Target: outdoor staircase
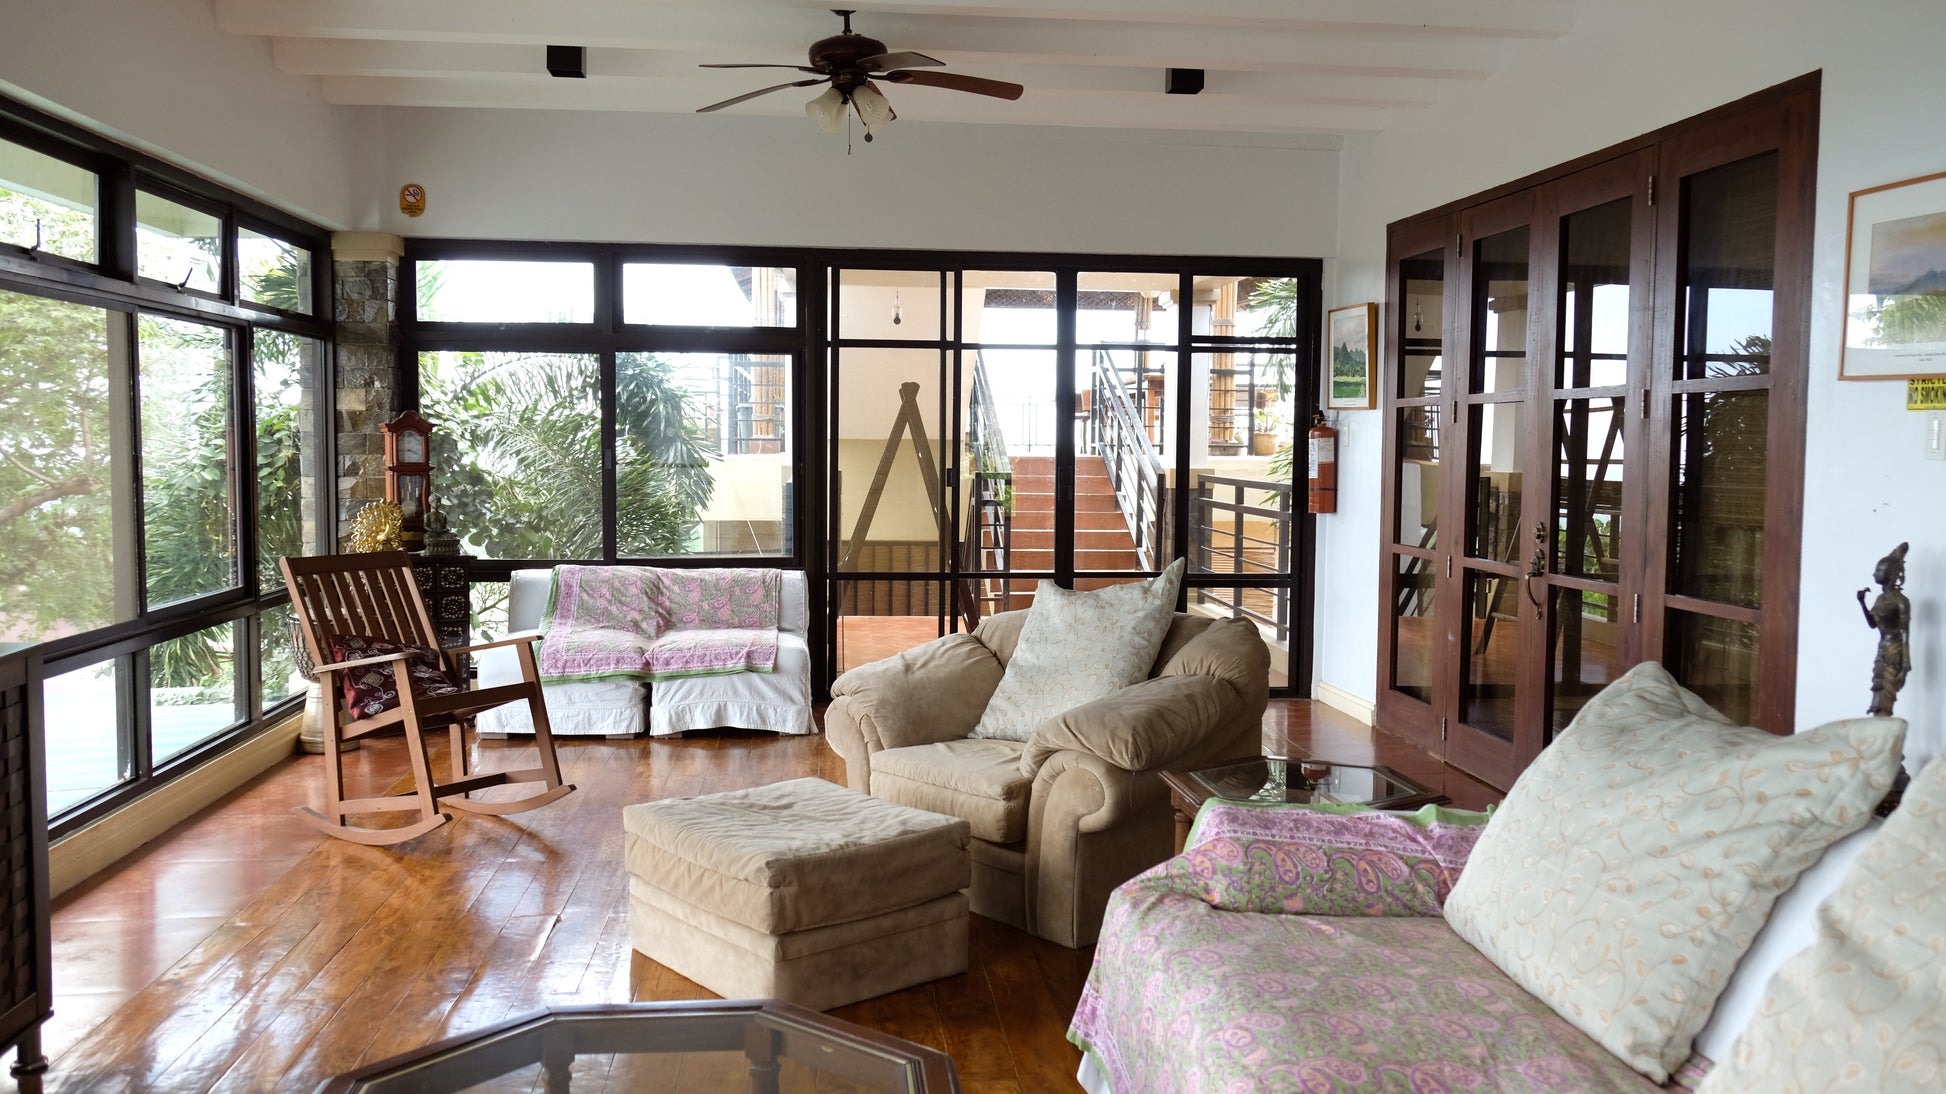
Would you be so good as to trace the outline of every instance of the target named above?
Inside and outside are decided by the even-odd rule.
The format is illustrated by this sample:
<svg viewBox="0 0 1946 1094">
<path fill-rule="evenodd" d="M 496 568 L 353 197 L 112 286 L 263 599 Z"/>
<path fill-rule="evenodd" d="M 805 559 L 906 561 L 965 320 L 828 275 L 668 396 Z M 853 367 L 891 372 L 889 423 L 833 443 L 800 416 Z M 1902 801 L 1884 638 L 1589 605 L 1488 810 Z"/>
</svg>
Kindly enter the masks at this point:
<svg viewBox="0 0 1946 1094">
<path fill-rule="evenodd" d="M 1077 461 L 1075 570 L 1133 570 L 1140 567 L 1137 551 L 1101 457 L 1084 455 Z M 1054 570 L 1054 525 L 1053 458 L 1049 456 L 1016 456 L 1012 458 L 1012 554 L 1009 568 L 1018 573 Z M 1014 579 L 1008 607 L 1024 608 L 1032 604 L 1034 579 Z M 1115 579 L 1076 578 L 1077 589 L 1093 589 L 1121 583 Z"/>
</svg>

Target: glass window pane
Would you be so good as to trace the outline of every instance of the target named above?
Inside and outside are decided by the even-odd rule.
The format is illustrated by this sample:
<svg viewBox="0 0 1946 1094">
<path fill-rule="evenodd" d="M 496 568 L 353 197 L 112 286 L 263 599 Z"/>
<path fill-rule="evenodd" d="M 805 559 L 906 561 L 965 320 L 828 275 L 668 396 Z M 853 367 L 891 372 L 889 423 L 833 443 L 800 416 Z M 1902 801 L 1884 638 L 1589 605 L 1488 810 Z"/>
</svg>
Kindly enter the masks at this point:
<svg viewBox="0 0 1946 1094">
<path fill-rule="evenodd" d="M 946 583 L 920 580 L 849 580 L 839 582 L 836 656 L 838 672 L 881 660 L 935 639 L 940 634 L 939 616 L 949 602 Z M 966 629 L 957 619 L 948 621 L 954 631 Z"/>
<path fill-rule="evenodd" d="M 1179 339 L 1180 276 L 1172 273 L 1082 273 L 1078 274 L 1079 308 L 1076 318 L 1077 341 L 1084 345 L 1092 343 L 1177 343 Z"/>
<path fill-rule="evenodd" d="M 137 267 L 139 275 L 210 294 L 222 291 L 221 221 L 217 216 L 138 189 L 136 197 L 137 231 Z"/>
<path fill-rule="evenodd" d="M 1554 572 L 1575 576 L 1614 579 L 1617 575 L 1624 472 L 1623 441 L 1625 398 L 1557 400 L 1554 445 L 1556 460 L 1555 549 Z"/>
<path fill-rule="evenodd" d="M 1572 214 L 1563 220 L 1561 295 L 1556 386 L 1564 389 L 1627 384 L 1630 285 L 1631 199 L 1624 199 Z"/>
<path fill-rule="evenodd" d="M 113 362 L 126 356 L 126 319 L 102 309 L 0 290 L 0 430 L 0 641 L 41 641 L 132 619 L 137 607 L 131 577 L 118 592 L 117 574 L 134 570 L 118 541 L 116 511 L 132 522 L 127 482 L 127 374 Z"/>
<path fill-rule="evenodd" d="M 32 150 L 0 140 L 0 241 L 88 263 L 96 262 L 97 184 L 95 173 Z"/>
<path fill-rule="evenodd" d="M 591 323 L 594 315 L 594 265 L 586 262 L 514 260 L 428 260 L 416 262 L 416 316 L 423 321 L 496 323 Z"/>
<path fill-rule="evenodd" d="M 1403 399 L 1436 398 L 1443 390 L 1442 354 L 1443 350 L 1444 255 L 1439 250 L 1401 260 L 1400 273 L 1403 283 L 1399 298 L 1401 302 L 1399 317 L 1402 329 L 1399 333 L 1402 364 L 1399 393 Z"/>
<path fill-rule="evenodd" d="M 309 250 L 247 228 L 238 228 L 238 272 L 242 299 L 293 313 L 308 315 L 313 312 L 312 255 Z"/>
<path fill-rule="evenodd" d="M 1437 546 L 1437 525 L 1440 503 L 1440 476 L 1441 410 L 1437 403 L 1398 409 L 1399 460 L 1396 522 L 1394 532 L 1395 542 L 1431 549 Z"/>
<path fill-rule="evenodd" d="M 631 262 L 622 267 L 622 316 L 625 323 L 725 327 L 797 327 L 798 321 L 797 272 L 794 268 Z"/>
<path fill-rule="evenodd" d="M 244 720 L 236 692 L 235 656 L 241 622 L 223 624 L 159 644 L 150 650 L 150 710 L 153 763 L 159 764 Z"/>
<path fill-rule="evenodd" d="M 1679 594 L 1752 608 L 1760 607 L 1765 503 L 1768 395 L 1767 391 L 1698 393 L 1677 398 L 1675 507 L 1672 518 L 1670 590 Z"/>
<path fill-rule="evenodd" d="M 1472 390 L 1477 393 L 1517 392 L 1525 389 L 1529 281 L 1528 230 L 1525 226 L 1478 240 L 1474 248 L 1475 274 L 1474 297 Z"/>
<path fill-rule="evenodd" d="M 1058 340 L 1054 273 L 1042 271 L 989 271 L 967 270 L 960 274 L 964 342 L 992 345 L 1051 345 Z"/>
<path fill-rule="evenodd" d="M 1236 304 L 1233 332 L 1236 336 L 1279 340 L 1294 339 L 1298 336 L 1299 284 L 1295 278 L 1235 278 Z"/>
<path fill-rule="evenodd" d="M 50 818 L 123 781 L 132 773 L 121 748 L 122 728 L 128 721 L 122 706 L 124 659 L 118 658 L 46 678 L 43 684 L 43 719 L 46 735 L 47 812 Z"/>
<path fill-rule="evenodd" d="M 303 693 L 308 681 L 297 674 L 297 660 L 294 652 L 300 643 L 294 641 L 291 625 L 295 615 L 287 604 L 265 610 L 259 616 L 259 671 L 262 684 L 262 698 L 260 710 L 268 710 L 289 697 Z"/>
<path fill-rule="evenodd" d="M 1466 678 L 1461 697 L 1460 718 L 1466 724 L 1507 741 L 1513 740 L 1515 724 L 1516 676 L 1519 631 L 1523 623 L 1521 584 L 1518 578 L 1468 571 L 1465 584 L 1470 640 L 1465 654 Z"/>
<path fill-rule="evenodd" d="M 432 461 L 440 504 L 465 553 L 488 559 L 596 559 L 603 553 L 602 435 L 599 396 L 599 359 L 592 355 L 445 351 L 420 354 L 421 412 L 434 423 Z"/>
<path fill-rule="evenodd" d="M 941 289 L 943 274 L 937 271 L 840 269 L 834 275 L 838 309 L 837 329 L 839 338 L 929 341 L 940 341 L 952 336 L 950 306 L 942 313 Z M 977 298 L 970 307 L 978 308 Z"/>
<path fill-rule="evenodd" d="M 508 600 L 510 589 L 510 582 L 471 582 L 470 586 L 471 606 L 471 627 L 475 641 L 486 641 L 503 637 L 512 632 L 508 624 Z"/>
<path fill-rule="evenodd" d="M 1665 663 L 1677 680 L 1727 717 L 1742 725 L 1753 724 L 1756 716 L 1756 690 L 1761 672 L 1759 631 L 1756 625 L 1679 611 L 1669 612 Z"/>
<path fill-rule="evenodd" d="M 943 533 L 933 506 L 944 496 L 939 487 L 945 434 L 941 428 L 942 352 L 936 349 L 849 349 L 842 350 L 836 365 L 837 436 L 835 440 L 837 479 L 832 504 L 837 507 L 839 531 L 839 569 L 859 571 L 941 571 Z M 925 463 L 915 451 L 913 427 L 916 423 L 924 443 Z"/>
<path fill-rule="evenodd" d="M 231 356 L 228 333 L 220 328 L 143 314 L 139 321 L 139 374 L 145 575 L 149 608 L 235 587 L 238 583 L 234 494 L 230 455 L 235 445 L 231 427 Z"/>
<path fill-rule="evenodd" d="M 253 331 L 255 426 L 257 447 L 258 561 L 260 587 L 268 592 L 284 585 L 277 564 L 278 557 L 312 555 L 320 552 L 315 516 L 318 497 L 317 446 L 314 427 L 316 392 L 323 343 L 298 335 L 260 328 Z"/>
<path fill-rule="evenodd" d="M 623 557 L 658 557 L 690 554 L 780 556 L 791 550 L 788 522 L 794 485 L 788 417 L 790 358 L 739 355 L 625 353 L 617 356 L 617 550 Z"/>
<path fill-rule="evenodd" d="M 1432 701 L 1434 673 L 1434 651 L 1438 644 L 1439 624 L 1436 608 L 1435 569 L 1432 561 L 1413 556 L 1393 555 L 1394 572 L 1392 618 L 1393 666 L 1392 689 L 1424 702 Z"/>
<path fill-rule="evenodd" d="M 1555 734 L 1562 730 L 1589 699 L 1624 671 L 1619 661 L 1614 593 L 1558 588 L 1553 589 L 1552 678 L 1553 695 L 1550 728 Z"/>
<path fill-rule="evenodd" d="M 1683 244 L 1679 302 L 1683 310 L 1683 354 L 1678 370 L 1678 378 L 1757 374 L 1769 372 L 1777 221 L 1777 154 L 1770 153 L 1685 178 L 1683 185 Z"/>
<path fill-rule="evenodd" d="M 1086 445 L 1104 436 L 1105 416 L 1121 415 L 1140 425 L 1130 433 L 1145 436 L 1154 453 L 1167 453 L 1174 440 L 1171 411 L 1176 391 L 1176 353 L 1172 350 L 1096 348 L 1077 358 L 1077 413 L 1083 416 L 1077 445 Z M 1049 366 L 1047 389 L 1051 399 L 1053 372 Z M 1226 425 L 1234 435 L 1234 408 Z"/>
<path fill-rule="evenodd" d="M 1234 476 L 1195 474 L 1192 490 L 1190 572 L 1264 576 L 1290 573 L 1299 510 L 1290 484 Z"/>
<path fill-rule="evenodd" d="M 1189 588 L 1185 592 L 1188 613 L 1221 619 L 1240 618 L 1250 620 L 1256 627 L 1270 657 L 1270 687 L 1287 687 L 1291 640 L 1292 600 L 1289 588 L 1258 588 L 1226 586 Z"/>
<path fill-rule="evenodd" d="M 1524 403 L 1494 403 L 1468 406 L 1473 457 L 1469 483 L 1469 521 L 1467 551 L 1472 557 L 1512 562 L 1522 547 L 1519 525 L 1522 505 L 1522 474 L 1526 447 Z"/>
</svg>

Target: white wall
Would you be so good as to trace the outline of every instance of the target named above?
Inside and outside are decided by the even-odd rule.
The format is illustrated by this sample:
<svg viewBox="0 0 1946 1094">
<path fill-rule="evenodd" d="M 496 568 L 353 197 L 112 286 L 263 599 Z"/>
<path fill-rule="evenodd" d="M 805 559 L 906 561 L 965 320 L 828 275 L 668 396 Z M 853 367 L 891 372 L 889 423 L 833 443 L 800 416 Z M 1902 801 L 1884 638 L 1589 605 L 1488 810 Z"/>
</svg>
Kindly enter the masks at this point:
<svg viewBox="0 0 1946 1094">
<path fill-rule="evenodd" d="M 332 229 L 351 228 L 351 198 L 373 112 L 324 104 L 316 79 L 290 77 L 273 68 L 268 41 L 234 37 L 217 32 L 209 0 L 7 0 L 0 22 L 0 91 Z"/>
<path fill-rule="evenodd" d="M 1343 158 L 1341 237 L 1327 285 L 1327 306 L 1382 298 L 1385 224 L 1648 131 L 1810 71 L 1823 70 L 1813 290 L 1800 627 L 1798 709 L 1800 726 L 1862 713 L 1866 706 L 1876 635 L 1865 626 L 1853 593 L 1868 583 L 1875 560 L 1901 540 L 1911 540 L 1907 592 L 1913 603 L 1913 670 L 1897 710 L 1913 723 L 1907 749 L 1909 766 L 1940 751 L 1946 742 L 1946 655 L 1942 648 L 1942 605 L 1946 605 L 1946 463 L 1923 461 L 1922 416 L 1904 412 L 1902 383 L 1838 383 L 1847 195 L 1854 190 L 1946 169 L 1939 104 L 1946 99 L 1946 69 L 1938 63 L 1946 35 L 1946 5 L 1934 0 L 1630 0 L 1581 0 L 1572 33 L 1560 42 L 1512 45 L 1504 71 L 1479 85 L 1451 86 L 1444 102 L 1415 123 L 1375 138 L 1348 141 Z M 1342 415 L 1340 513 L 1322 520 L 1317 669 L 1321 680 L 1365 699 L 1376 696 L 1381 421 L 1376 413 Z"/>
</svg>

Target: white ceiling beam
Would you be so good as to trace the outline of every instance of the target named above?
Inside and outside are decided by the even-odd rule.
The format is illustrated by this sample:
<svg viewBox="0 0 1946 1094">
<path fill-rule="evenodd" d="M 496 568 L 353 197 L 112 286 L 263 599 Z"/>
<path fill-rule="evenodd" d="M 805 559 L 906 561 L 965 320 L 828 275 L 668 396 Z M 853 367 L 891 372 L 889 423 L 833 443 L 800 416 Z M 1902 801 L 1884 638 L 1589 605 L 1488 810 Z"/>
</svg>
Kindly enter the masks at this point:
<svg viewBox="0 0 1946 1094">
<path fill-rule="evenodd" d="M 884 13 L 924 14 L 970 18 L 1025 20 L 1068 20 L 1181 25 L 1223 25 L 1313 30 L 1392 31 L 1404 30 L 1514 38 L 1559 38 L 1572 28 L 1573 0 L 1263 0 L 1199 0 L 1189 5 L 1180 0 L 1051 0 L 1045 3 L 995 3 L 990 0 L 861 0 L 856 20 L 861 24 Z M 777 11 L 776 0 L 715 0 L 715 5 L 751 11 Z"/>
</svg>

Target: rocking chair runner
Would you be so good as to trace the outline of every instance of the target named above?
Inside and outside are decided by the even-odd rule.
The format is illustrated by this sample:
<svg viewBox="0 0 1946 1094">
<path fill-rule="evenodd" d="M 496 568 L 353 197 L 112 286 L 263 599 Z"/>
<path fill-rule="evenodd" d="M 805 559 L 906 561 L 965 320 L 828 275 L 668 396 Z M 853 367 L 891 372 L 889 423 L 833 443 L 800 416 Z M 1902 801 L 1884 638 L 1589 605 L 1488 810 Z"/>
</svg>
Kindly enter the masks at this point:
<svg viewBox="0 0 1946 1094">
<path fill-rule="evenodd" d="M 477 813 L 507 814 L 529 810 L 559 799 L 576 788 L 562 782 L 532 644 L 540 637 L 537 631 L 442 651 L 405 552 L 388 552 L 280 559 L 280 565 L 327 704 L 323 739 L 325 771 L 325 811 L 297 807 L 332 835 L 361 844 L 388 845 L 419 836 L 452 819 L 441 807 Z M 456 681 L 460 655 L 504 645 L 516 645 L 524 677 L 520 683 L 441 695 L 415 689 L 408 670 L 414 654 L 402 652 L 338 661 L 333 651 L 341 640 L 376 640 L 440 650 L 443 670 Z M 516 701 L 529 703 L 539 755 L 539 767 L 469 776 L 464 730 L 480 711 Z M 378 797 L 345 799 L 342 744 L 396 726 L 403 726 L 415 787 L 409 791 Z M 388 665 L 397 694 L 397 706 L 368 715 L 347 705 L 341 674 L 373 665 Z M 450 731 L 451 778 L 441 783 L 433 777 L 425 735 L 442 727 Z M 350 814 L 416 810 L 420 819 L 400 828 L 375 828 L 349 823 Z M 466 797 L 471 792 L 505 784 L 542 782 L 541 791 L 512 801 L 481 801 Z"/>
</svg>

